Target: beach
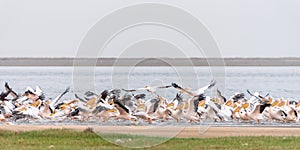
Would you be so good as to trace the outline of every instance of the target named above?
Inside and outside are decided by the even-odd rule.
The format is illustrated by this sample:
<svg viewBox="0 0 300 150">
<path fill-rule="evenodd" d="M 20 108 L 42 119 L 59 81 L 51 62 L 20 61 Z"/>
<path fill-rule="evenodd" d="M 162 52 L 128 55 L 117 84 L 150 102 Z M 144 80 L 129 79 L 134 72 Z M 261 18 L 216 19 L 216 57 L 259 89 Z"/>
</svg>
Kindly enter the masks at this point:
<svg viewBox="0 0 300 150">
<path fill-rule="evenodd" d="M 144 135 L 156 136 L 163 137 L 169 137 L 171 131 L 177 131 L 183 129 L 174 137 L 179 138 L 208 138 L 225 137 L 248 136 L 300 136 L 300 128 L 294 127 L 220 127 L 209 127 L 204 133 L 200 132 L 200 127 L 198 126 L 176 127 L 177 126 L 167 127 L 158 127 L 154 129 L 147 131 L 148 126 L 98 126 L 93 130 L 100 131 L 104 131 L 101 133 L 108 133 L 112 132 L 121 134 L 125 134 L 130 130 L 131 134 Z M 24 125 L 1 125 L 0 130 L 4 130 L 17 132 L 32 131 L 38 131 L 50 129 L 68 129 L 78 131 L 83 131 L 88 129 L 92 126 L 82 125 Z"/>
</svg>

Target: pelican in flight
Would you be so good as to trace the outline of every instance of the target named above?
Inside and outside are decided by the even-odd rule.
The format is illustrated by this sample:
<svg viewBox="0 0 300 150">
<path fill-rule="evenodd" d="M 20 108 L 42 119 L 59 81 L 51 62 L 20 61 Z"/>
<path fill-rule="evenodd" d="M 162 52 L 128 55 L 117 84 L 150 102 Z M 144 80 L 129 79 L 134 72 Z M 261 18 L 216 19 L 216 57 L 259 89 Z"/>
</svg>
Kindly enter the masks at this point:
<svg viewBox="0 0 300 150">
<path fill-rule="evenodd" d="M 215 79 L 214 81 L 213 79 L 209 84 L 194 91 L 191 91 L 187 89 L 185 89 L 175 83 L 172 83 L 172 85 L 173 87 L 181 92 L 184 92 L 191 96 L 195 96 L 200 95 L 205 93 L 205 91 L 213 87 L 216 83 Z"/>
<path fill-rule="evenodd" d="M 156 92 L 158 89 L 164 89 L 172 87 L 171 85 L 163 86 L 149 87 L 151 86 L 147 85 L 143 88 L 133 89 L 122 89 L 123 91 L 128 92 L 143 91 L 144 90 L 153 94 L 153 95 L 157 95 Z"/>
</svg>

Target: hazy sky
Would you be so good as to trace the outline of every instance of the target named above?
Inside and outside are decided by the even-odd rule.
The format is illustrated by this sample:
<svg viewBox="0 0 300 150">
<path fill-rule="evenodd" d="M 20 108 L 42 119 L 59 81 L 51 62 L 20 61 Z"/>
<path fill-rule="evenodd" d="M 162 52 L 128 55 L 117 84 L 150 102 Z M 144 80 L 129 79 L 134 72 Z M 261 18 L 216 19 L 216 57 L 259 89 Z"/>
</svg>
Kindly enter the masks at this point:
<svg viewBox="0 0 300 150">
<path fill-rule="evenodd" d="M 81 40 L 91 27 L 104 16 L 117 9 L 134 4 L 145 2 L 157 2 L 167 4 L 178 7 L 187 11 L 199 19 L 208 29 L 214 37 L 219 46 L 221 52 L 224 57 L 285 57 L 289 56 L 296 57 L 300 57 L 300 0 L 202 0 L 204 1 L 194 0 L 187 1 L 179 0 L 150 0 L 146 1 L 142 0 L 117 0 L 104 2 L 99 0 L 49 0 L 45 1 L 37 0 L 28 0 L 24 1 L 12 0 L 0 0 L 0 57 L 5 57 L 9 56 L 16 57 L 74 57 Z M 143 42 L 133 45 L 129 39 L 136 41 L 152 38 L 157 39 L 161 39 L 175 43 L 180 43 L 180 46 L 186 55 L 196 57 L 202 55 L 197 53 L 194 46 L 183 39 L 182 36 L 174 31 L 153 26 L 144 26 L 129 30 L 121 34 L 113 40 L 107 47 L 101 56 L 109 57 L 122 55 L 122 50 L 126 47 L 137 47 L 141 49 L 151 42 L 147 43 L 143 45 Z M 153 56 L 160 55 L 159 51 L 151 50 L 145 48 L 145 52 L 141 53 L 147 56 L 153 54 Z M 160 48 L 164 46 L 164 42 L 157 43 Z M 166 52 L 161 56 L 169 56 L 170 53 Z M 172 46 L 166 46 L 166 49 L 172 49 Z M 173 56 L 181 56 L 180 52 Z"/>
</svg>

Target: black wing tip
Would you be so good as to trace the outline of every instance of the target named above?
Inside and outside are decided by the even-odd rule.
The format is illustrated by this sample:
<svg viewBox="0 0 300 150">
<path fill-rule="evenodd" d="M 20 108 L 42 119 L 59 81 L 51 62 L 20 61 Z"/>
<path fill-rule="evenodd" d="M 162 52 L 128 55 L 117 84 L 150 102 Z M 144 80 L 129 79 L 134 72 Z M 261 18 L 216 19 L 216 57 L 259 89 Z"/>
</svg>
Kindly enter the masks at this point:
<svg viewBox="0 0 300 150">
<path fill-rule="evenodd" d="M 214 80 L 211 80 L 209 88 L 210 86 L 210 88 L 216 85 L 216 80 L 212 79 Z"/>
<path fill-rule="evenodd" d="M 182 87 L 175 83 L 172 83 L 171 85 L 172 87 L 182 89 Z"/>
<path fill-rule="evenodd" d="M 42 100 L 42 101 L 46 99 L 46 97 L 43 93 L 40 97 L 39 95 L 39 99 Z"/>
<path fill-rule="evenodd" d="M 164 85 L 166 86 L 157 87 L 160 88 L 169 88 L 173 86 L 171 85 Z"/>
<path fill-rule="evenodd" d="M 252 97 L 253 94 L 249 91 L 251 90 L 247 89 L 247 93 L 249 93 Z"/>
<path fill-rule="evenodd" d="M 89 97 L 92 96 L 99 96 L 97 94 L 91 91 L 88 91 L 83 94 Z"/>
<path fill-rule="evenodd" d="M 264 96 L 266 97 L 270 95 L 270 93 L 268 93 Z"/>
<path fill-rule="evenodd" d="M 70 90 L 70 86 L 68 86 L 63 93 L 64 94 L 68 93 Z"/>
<path fill-rule="evenodd" d="M 76 99 L 77 97 L 79 99 L 80 98 L 76 93 L 74 94 Z"/>
<path fill-rule="evenodd" d="M 5 82 L 5 88 L 7 88 L 10 92 L 12 90 L 8 84 L 8 82 Z"/>
<path fill-rule="evenodd" d="M 66 89 L 67 92 L 68 90 L 68 93 L 71 88 L 69 85 Z"/>
<path fill-rule="evenodd" d="M 139 94 L 134 96 L 136 100 L 137 99 L 144 99 L 146 96 L 146 94 Z"/>
<path fill-rule="evenodd" d="M 137 90 L 129 89 L 124 89 L 122 88 L 123 91 L 128 92 L 133 92 Z"/>
<path fill-rule="evenodd" d="M 118 105 L 123 109 L 124 109 L 125 112 L 129 113 L 129 109 L 124 106 L 126 105 L 124 105 L 118 100 L 114 100 L 114 103 Z"/>
<path fill-rule="evenodd" d="M 217 94 L 218 92 L 221 96 L 221 91 L 218 89 L 217 88 Z"/>
<path fill-rule="evenodd" d="M 173 86 L 171 85 L 168 85 L 164 87 L 169 88 Z"/>
</svg>

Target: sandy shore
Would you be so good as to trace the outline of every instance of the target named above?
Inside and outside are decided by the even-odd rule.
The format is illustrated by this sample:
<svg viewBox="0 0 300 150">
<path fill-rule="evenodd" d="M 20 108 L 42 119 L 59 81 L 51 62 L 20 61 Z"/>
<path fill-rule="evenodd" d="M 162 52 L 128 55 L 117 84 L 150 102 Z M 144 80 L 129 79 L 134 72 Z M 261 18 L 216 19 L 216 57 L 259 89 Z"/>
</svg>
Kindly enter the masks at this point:
<svg viewBox="0 0 300 150">
<path fill-rule="evenodd" d="M 100 133 L 109 133 L 130 134 L 134 134 L 152 136 L 170 137 L 187 138 L 208 138 L 217 137 L 238 136 L 300 136 L 300 128 L 290 127 L 208 127 L 199 127 L 195 126 L 187 127 L 176 127 L 178 126 L 169 127 L 171 126 L 165 127 L 137 126 L 98 126 L 96 127 L 92 127 L 95 132 Z M 56 125 L 52 126 L 42 125 L 1 125 L 0 130 L 6 130 L 18 132 L 25 131 L 41 130 L 50 129 L 69 129 L 82 131 L 90 127 L 89 126 L 83 125 Z"/>
</svg>

